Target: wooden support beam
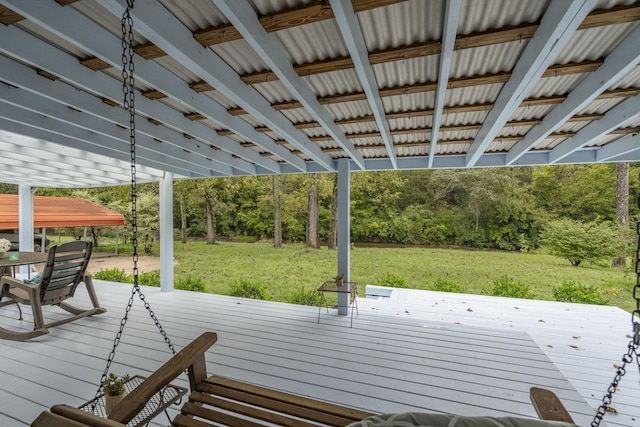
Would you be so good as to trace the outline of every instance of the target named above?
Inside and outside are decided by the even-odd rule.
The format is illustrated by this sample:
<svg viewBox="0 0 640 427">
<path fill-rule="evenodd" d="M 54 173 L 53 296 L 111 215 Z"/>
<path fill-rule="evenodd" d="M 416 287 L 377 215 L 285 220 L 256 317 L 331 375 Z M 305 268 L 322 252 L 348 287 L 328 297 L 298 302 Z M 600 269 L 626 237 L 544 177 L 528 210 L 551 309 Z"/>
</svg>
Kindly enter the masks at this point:
<svg viewBox="0 0 640 427">
<path fill-rule="evenodd" d="M 148 90 L 142 92 L 142 95 L 149 99 L 154 100 L 162 99 L 167 98 L 167 95 L 159 91 L 155 90 Z"/>
<path fill-rule="evenodd" d="M 287 29 L 298 26 L 322 21 L 333 18 L 334 16 L 330 6 L 326 0 L 317 0 L 303 6 L 281 11 L 271 14 L 265 15 L 259 18 L 261 24 L 267 32 L 273 32 Z M 194 38 L 200 42 L 204 47 L 241 39 L 242 37 L 234 27 L 230 24 L 224 24 L 198 31 L 194 34 Z M 407 0 L 352 0 L 354 10 L 358 12 L 395 4 Z"/>
<path fill-rule="evenodd" d="M 111 65 L 104 61 L 96 57 L 90 57 L 84 58 L 79 60 L 80 64 L 81 64 L 95 71 L 105 70 L 106 69 L 111 68 Z"/>
<path fill-rule="evenodd" d="M 8 26 L 24 20 L 25 18 L 17 13 L 8 8 L 4 6 L 0 5 L 0 23 Z"/>
</svg>

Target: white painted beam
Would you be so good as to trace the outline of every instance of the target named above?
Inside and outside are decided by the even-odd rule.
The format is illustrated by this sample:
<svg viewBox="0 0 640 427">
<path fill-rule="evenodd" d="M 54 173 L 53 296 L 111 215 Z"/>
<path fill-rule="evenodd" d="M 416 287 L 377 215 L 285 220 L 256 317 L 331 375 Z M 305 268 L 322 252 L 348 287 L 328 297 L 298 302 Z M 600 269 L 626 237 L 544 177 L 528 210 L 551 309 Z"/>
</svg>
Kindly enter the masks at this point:
<svg viewBox="0 0 640 427">
<path fill-rule="evenodd" d="M 566 100 L 557 106 L 544 117 L 541 123 L 530 130 L 525 137 L 510 149 L 507 158 L 507 164 L 513 164 L 523 155 L 535 147 L 545 138 L 570 118 L 581 111 L 598 96 L 625 75 L 640 62 L 640 26 L 627 36 L 607 57 L 602 65 L 595 71 L 591 73 L 578 84 L 568 95 Z"/>
<path fill-rule="evenodd" d="M 77 159 L 81 162 L 86 159 L 92 164 L 101 164 L 101 167 L 113 176 L 119 181 L 124 182 L 130 174 L 130 155 L 97 146 L 93 151 L 87 151 L 85 142 L 73 138 L 69 138 L 40 128 L 0 118 L 0 139 L 11 144 L 14 151 L 25 152 L 29 153 L 28 149 L 33 149 L 41 155 L 51 156 L 52 159 L 57 159 L 57 155 L 63 156 L 66 161 Z M 162 175 L 163 171 L 140 164 L 137 167 L 137 175 L 140 180 L 149 181 L 155 181 Z M 180 174 L 181 177 L 191 177 L 191 175 Z"/>
<path fill-rule="evenodd" d="M 372 66 L 369 61 L 368 52 L 359 22 L 350 0 L 329 0 L 337 23 L 352 59 L 357 74 L 366 96 L 387 151 L 387 155 L 391 163 L 393 170 L 397 168 L 395 149 L 385 112 Z M 347 152 L 360 169 L 364 169 L 362 156 L 349 141 L 349 146 L 341 145 Z M 334 133 L 339 132 L 340 140 L 346 138 L 341 130 L 337 129 Z M 230 4 L 234 0 L 228 0 L 224 2 Z M 292 67 L 293 73 L 299 78 L 295 72 Z M 323 108 L 318 103 L 317 107 Z"/>
<path fill-rule="evenodd" d="M 615 141 L 609 143 L 596 151 L 596 161 L 601 162 L 608 161 L 616 158 L 616 157 L 639 151 L 640 149 L 640 134 L 634 134 L 632 135 L 628 135 Z"/>
<path fill-rule="evenodd" d="M 21 89 L 4 86 L 0 86 L 0 99 L 7 103 L 60 121 L 71 127 L 78 127 L 104 136 L 115 141 L 111 143 L 107 140 L 113 147 L 129 153 L 129 130 L 117 126 L 96 116 L 88 115 L 81 111 L 77 111 L 62 107 L 57 103 Z M 200 173 L 206 176 L 214 171 L 221 175 L 232 175 L 233 171 L 230 166 L 208 159 L 203 156 L 192 153 L 185 153 L 183 149 L 177 146 L 157 141 L 142 133 L 137 133 L 136 140 L 145 151 L 140 152 L 143 159 L 147 152 L 160 152 L 166 157 L 172 160 L 170 164 L 183 163 L 193 164 Z M 141 127 L 154 125 L 146 123 L 141 123 Z M 142 122 L 146 120 L 137 118 Z"/>
<path fill-rule="evenodd" d="M 553 0 L 547 9 L 533 38 L 528 43 L 517 63 L 508 82 L 504 85 L 494 104 L 493 108 L 487 116 L 482 127 L 478 133 L 467 154 L 466 167 L 474 167 L 481 156 L 494 140 L 516 109 L 530 92 L 542 74 L 553 62 L 561 50 L 573 35 L 580 24 L 596 4 L 596 0 L 567 1 L 561 0 Z"/>
<path fill-rule="evenodd" d="M 329 170 L 334 168 L 331 158 L 309 139 L 307 135 L 295 128 L 291 122 L 280 112 L 275 110 L 270 104 L 257 90 L 243 82 L 237 72 L 211 50 L 204 47 L 194 39 L 192 32 L 187 28 L 174 16 L 158 3 L 150 0 L 138 0 L 132 12 L 135 29 L 173 58 L 181 63 L 214 87 L 223 95 L 280 135 L 292 145 Z M 263 142 L 266 135 L 261 134 L 258 141 L 251 141 L 298 167 L 301 171 L 306 172 L 306 165 L 301 158 L 291 153 L 287 148 L 272 141 L 268 144 Z M 127 3 L 119 0 L 96 0 L 104 7 L 116 16 L 121 16 Z M 227 123 L 218 121 L 223 126 L 228 127 Z"/>
<path fill-rule="evenodd" d="M 604 135 L 618 128 L 623 127 L 628 123 L 640 115 L 640 94 L 626 100 L 610 110 L 601 119 L 592 122 L 580 130 L 573 136 L 564 141 L 551 150 L 549 161 L 551 164 L 556 163 L 575 151 Z"/>
<path fill-rule="evenodd" d="M 160 218 L 159 222 L 160 242 L 160 286 L 162 292 L 170 292 L 174 290 L 174 270 L 173 259 L 174 255 L 173 198 L 173 175 L 168 173 L 159 180 L 159 214 Z"/>
<path fill-rule="evenodd" d="M 135 79 L 178 100 L 183 104 L 236 133 L 246 140 L 254 143 L 303 169 L 306 167 L 302 159 L 292 154 L 284 147 L 278 145 L 269 137 L 256 131 L 249 123 L 228 113 L 225 108 L 204 94 L 195 92 L 176 76 L 158 64 L 135 55 Z M 0 3 L 41 25 L 45 28 L 83 50 L 87 51 L 117 68 L 121 69 L 121 44 L 120 39 L 94 23 L 71 7 L 66 7 L 43 0 L 24 2 L 12 0 L 0 0 Z M 12 50 L 10 55 L 21 59 L 55 75 L 60 76 L 89 91 L 120 102 L 122 95 L 120 82 L 102 73 L 97 73 L 79 64 L 77 59 L 41 42 L 14 26 L 1 26 L 0 31 L 0 50 L 7 50 L 19 47 L 18 51 Z M 235 140 L 217 135 L 213 130 L 203 125 L 198 126 L 174 110 L 159 102 L 148 100 L 141 95 L 136 97 L 136 110 L 183 132 L 188 133 L 240 157 L 278 173 L 280 167 L 278 163 L 262 156 L 253 150 L 242 147 Z M 164 113 L 160 117 L 147 113 L 147 109 Z M 71 21 L 75 25 L 66 25 Z"/>
<path fill-rule="evenodd" d="M 428 167 L 432 169 L 436 153 L 440 127 L 442 120 L 442 116 L 445 103 L 445 99 L 453 56 L 457 30 L 457 24 L 461 6 L 461 0 L 448 0 L 445 4 L 443 32 L 439 62 L 438 84 L 436 94 L 432 124 L 431 138 L 429 150 Z"/>
<path fill-rule="evenodd" d="M 337 251 L 338 275 L 343 275 L 344 281 L 350 281 L 350 245 L 351 241 L 350 230 L 350 164 L 349 159 L 343 158 L 337 160 L 338 166 L 338 213 Z M 338 293 L 338 315 L 347 315 L 348 313 L 350 295 L 345 293 Z"/>
</svg>

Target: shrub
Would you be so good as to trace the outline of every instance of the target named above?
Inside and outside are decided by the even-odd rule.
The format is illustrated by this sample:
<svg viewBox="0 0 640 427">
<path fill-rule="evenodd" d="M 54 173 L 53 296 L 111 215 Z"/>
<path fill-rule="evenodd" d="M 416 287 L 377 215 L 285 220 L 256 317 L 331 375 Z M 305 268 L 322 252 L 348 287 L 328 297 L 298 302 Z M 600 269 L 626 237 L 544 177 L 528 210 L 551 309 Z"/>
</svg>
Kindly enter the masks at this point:
<svg viewBox="0 0 640 427">
<path fill-rule="evenodd" d="M 485 293 L 494 296 L 498 296 L 514 298 L 534 299 L 535 295 L 530 290 L 530 286 L 518 281 L 513 280 L 504 275 L 493 282 L 489 289 L 485 290 Z"/>
<path fill-rule="evenodd" d="M 553 296 L 556 301 L 578 303 L 586 304 L 607 305 L 610 301 L 601 295 L 596 287 L 579 284 L 573 281 L 563 281 L 561 285 L 553 288 Z"/>
<path fill-rule="evenodd" d="M 430 288 L 432 290 L 441 292 L 464 293 L 465 289 L 461 286 L 454 282 L 445 279 L 437 278 L 433 283 Z"/>
<path fill-rule="evenodd" d="M 560 219 L 549 222 L 542 234 L 542 241 L 544 246 L 548 247 L 551 253 L 568 259 L 572 266 L 578 266 L 584 262 L 595 262 L 603 258 L 611 258 L 620 254 L 621 250 L 621 241 L 619 233 L 607 223 L 599 223 L 593 222 L 585 223 L 568 219 Z"/>
<path fill-rule="evenodd" d="M 112 269 L 105 270 L 101 269 L 100 271 L 93 275 L 93 279 L 101 280 L 124 283 L 133 283 L 133 278 L 131 275 L 127 275 L 123 269 L 112 268 Z"/>
<path fill-rule="evenodd" d="M 191 291 L 198 292 L 205 292 L 205 287 L 204 283 L 202 279 L 191 276 L 184 276 L 186 277 L 181 277 L 176 281 L 174 285 L 176 289 Z"/>
<path fill-rule="evenodd" d="M 401 288 L 410 288 L 406 280 L 402 276 L 391 274 L 393 273 L 388 273 L 383 276 L 375 280 L 374 284 L 378 286 L 383 286 Z"/>
<path fill-rule="evenodd" d="M 266 287 L 262 284 L 255 281 L 249 280 L 240 280 L 230 286 L 230 289 L 228 295 L 233 296 L 253 299 L 268 300 L 268 293 Z"/>
<path fill-rule="evenodd" d="M 302 305 L 315 306 L 319 305 L 321 297 L 316 289 L 312 289 L 308 290 L 303 287 L 299 287 L 296 292 L 286 297 L 287 303 L 294 304 Z"/>
<path fill-rule="evenodd" d="M 140 273 L 138 277 L 138 283 L 141 285 L 145 285 L 149 286 L 160 287 L 161 283 L 160 278 L 160 271 L 151 271 L 153 272 Z"/>
</svg>

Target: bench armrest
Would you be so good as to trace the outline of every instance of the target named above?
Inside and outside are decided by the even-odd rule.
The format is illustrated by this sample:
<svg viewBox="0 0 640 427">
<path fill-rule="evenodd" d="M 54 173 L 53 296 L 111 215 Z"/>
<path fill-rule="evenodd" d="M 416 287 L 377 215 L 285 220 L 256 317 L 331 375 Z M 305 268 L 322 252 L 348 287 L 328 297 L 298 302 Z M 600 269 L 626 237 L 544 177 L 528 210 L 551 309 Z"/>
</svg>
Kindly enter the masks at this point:
<svg viewBox="0 0 640 427">
<path fill-rule="evenodd" d="M 195 385 L 206 378 L 205 352 L 217 341 L 217 334 L 212 332 L 205 332 L 177 353 L 144 381 L 115 406 L 107 418 L 111 420 L 126 424 L 142 410 L 150 398 L 186 370 L 189 369 L 189 376 L 192 392 L 195 388 Z"/>
</svg>

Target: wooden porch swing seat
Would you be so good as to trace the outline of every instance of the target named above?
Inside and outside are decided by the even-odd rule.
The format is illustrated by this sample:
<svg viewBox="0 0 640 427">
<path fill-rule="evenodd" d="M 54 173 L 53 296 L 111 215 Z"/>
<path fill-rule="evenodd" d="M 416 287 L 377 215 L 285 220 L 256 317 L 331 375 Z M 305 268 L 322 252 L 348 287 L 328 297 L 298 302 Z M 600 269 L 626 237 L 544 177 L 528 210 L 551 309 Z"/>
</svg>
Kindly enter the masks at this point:
<svg viewBox="0 0 640 427">
<path fill-rule="evenodd" d="M 176 427 L 232 426 L 255 427 L 267 425 L 290 426 L 347 426 L 370 427 L 374 426 L 411 425 L 406 422 L 399 424 L 387 423 L 389 416 L 379 416 L 363 411 L 224 378 L 216 375 L 207 376 L 205 353 L 218 339 L 214 332 L 206 332 L 194 340 L 151 375 L 114 407 L 107 419 L 102 418 L 80 409 L 65 405 L 55 405 L 48 411 L 42 412 L 31 425 L 35 427 L 123 427 L 142 410 L 151 397 L 187 370 L 191 389 L 189 398 L 170 425 Z M 416 414 L 418 420 L 422 419 L 429 424 L 415 424 L 434 427 L 445 426 L 468 427 L 529 427 L 574 426 L 573 421 L 556 396 L 550 391 L 532 388 L 532 400 L 540 418 L 547 421 L 518 418 L 461 417 L 452 421 L 453 416 L 434 414 Z M 412 414 L 392 415 L 409 418 Z"/>
<path fill-rule="evenodd" d="M 47 260 L 40 278 L 34 283 L 26 283 L 22 280 L 7 276 L 3 276 L 0 282 L 1 289 L 0 300 L 8 298 L 2 305 L 13 303 L 30 305 L 33 313 L 34 327 L 33 331 L 13 331 L 0 326 L 0 339 L 19 340 L 25 340 L 48 333 L 48 328 L 73 321 L 83 317 L 106 312 L 104 308 L 100 306 L 92 282 L 91 276 L 87 275 L 86 271 L 92 252 L 92 243 L 84 241 L 74 241 L 52 246 L 49 250 Z M 82 309 L 69 304 L 65 300 L 72 298 L 77 288 L 80 283 L 84 283 L 93 307 L 86 309 Z M 56 305 L 73 315 L 50 323 L 45 323 L 42 306 Z"/>
</svg>

